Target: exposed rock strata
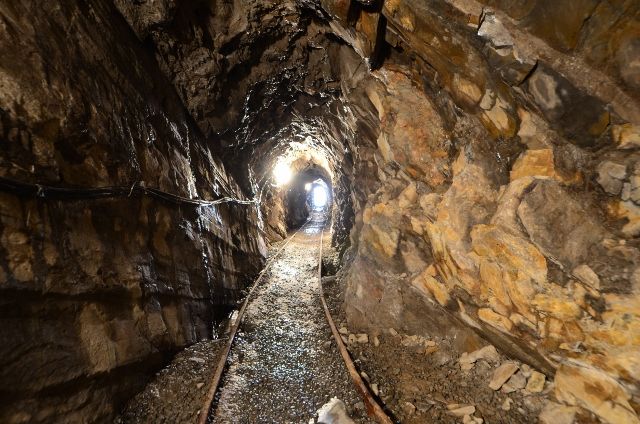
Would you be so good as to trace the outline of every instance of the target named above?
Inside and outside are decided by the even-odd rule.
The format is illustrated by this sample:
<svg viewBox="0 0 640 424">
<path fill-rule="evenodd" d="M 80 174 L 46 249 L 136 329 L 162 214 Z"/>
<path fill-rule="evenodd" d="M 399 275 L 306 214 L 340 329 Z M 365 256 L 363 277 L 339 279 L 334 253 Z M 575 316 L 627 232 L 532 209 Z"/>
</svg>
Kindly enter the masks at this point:
<svg viewBox="0 0 640 424">
<path fill-rule="evenodd" d="M 178 206 L 146 197 L 66 201 L 21 198 L 2 192 L 0 200 L 1 393 L 0 422 L 71 422 L 106 421 L 112 417 L 125 400 L 141 388 L 146 378 L 176 350 L 200 339 L 212 337 L 212 323 L 223 314 L 261 265 L 264 248 L 257 227 L 257 209 L 253 206 L 227 204 L 215 207 Z M 5 60 L 0 68 L 0 138 L 2 145 L 0 175 L 22 181 L 64 187 L 130 186 L 135 182 L 188 198 L 243 197 L 242 192 L 203 138 L 169 82 L 109 1 L 55 3 L 5 2 L 0 7 L 0 53 Z"/>
<path fill-rule="evenodd" d="M 640 72 L 640 5 L 633 1 L 387 0 L 382 3 L 333 0 L 201 2 L 95 0 L 88 4 L 71 1 L 42 7 L 29 3 L 0 6 L 3 57 L 13 58 L 0 67 L 3 156 L 1 175 L 37 182 L 75 186 L 128 185 L 135 181 L 188 197 L 247 196 L 264 200 L 262 209 L 226 205 L 214 211 L 178 209 L 143 199 L 64 204 L 18 199 L 3 193 L 0 280 L 7 304 L 6 312 L 6 381 L 26 384 L 8 398 L 22 409 L 44 410 L 41 421 L 51 420 L 48 399 L 35 400 L 43 388 L 69 387 L 70 380 L 83 383 L 60 416 L 83 416 L 89 405 L 108 417 L 121 396 L 134 390 L 122 376 L 142 363 L 204 336 L 216 303 L 224 304 L 258 266 L 261 252 L 259 226 L 271 241 L 284 236 L 285 195 L 270 185 L 270 172 L 277 159 L 288 154 L 324 170 L 334 186 L 334 238 L 349 277 L 345 304 L 351 328 L 392 327 L 411 333 L 453 331 L 468 336 L 470 327 L 501 349 L 556 379 L 556 398 L 570 406 L 556 408 L 573 417 L 576 407 L 587 408 L 607 422 L 636 422 L 639 401 L 640 227 Z M 45 374 L 33 342 L 42 340 L 61 373 Z M 37 315 L 56 317 L 45 332 Z M 23 355 L 15 331 L 28 335 Z M 14 421 L 31 418 L 11 413 Z"/>
<path fill-rule="evenodd" d="M 532 2 L 515 17 L 513 7 L 494 4 L 492 12 L 471 1 L 431 2 L 428 6 L 411 1 L 386 1 L 381 12 L 387 19 L 386 40 L 414 55 L 422 79 L 406 68 L 401 74 L 388 63 L 373 74 L 366 90 L 381 119 L 378 153 L 383 185 L 356 216 L 356 231 L 352 232 L 354 251 L 345 303 L 351 323 L 359 327 L 397 327 L 420 332 L 414 321 L 407 318 L 418 310 L 433 318 L 432 306 L 418 306 L 397 293 L 422 293 L 428 305 L 438 304 L 504 350 L 552 376 L 559 365 L 563 383 L 556 395 L 563 401 L 589 409 L 606 422 L 636 422 L 638 383 L 636 376 L 639 349 L 636 340 L 639 259 L 634 200 L 635 153 L 631 149 L 640 96 L 622 63 L 611 60 L 603 67 L 604 56 L 612 59 L 626 50 L 617 37 L 610 38 L 609 51 L 596 60 L 594 47 L 618 30 L 609 19 L 607 7 L 596 2 L 568 6 L 572 17 L 548 16 L 546 2 Z M 588 372 L 595 384 L 613 388 L 620 400 L 607 403 L 607 395 L 592 395 L 575 373 L 567 373 L 569 358 Z M 616 11 L 629 35 L 639 16 L 638 7 L 627 2 Z M 431 335 L 441 325 L 425 318 L 418 320 Z M 407 79 L 408 90 L 400 90 L 395 73 Z M 422 92 L 439 94 L 424 100 Z M 367 37 L 366 30 L 351 38 Z"/>
</svg>

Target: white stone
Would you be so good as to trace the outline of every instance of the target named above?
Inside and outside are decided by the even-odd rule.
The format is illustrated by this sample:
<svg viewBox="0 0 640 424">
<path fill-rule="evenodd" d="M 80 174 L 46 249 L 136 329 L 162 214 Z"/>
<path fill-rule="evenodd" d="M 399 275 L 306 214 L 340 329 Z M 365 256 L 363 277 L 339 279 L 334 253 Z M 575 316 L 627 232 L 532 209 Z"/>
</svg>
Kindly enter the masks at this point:
<svg viewBox="0 0 640 424">
<path fill-rule="evenodd" d="M 610 161 L 602 161 L 597 168 L 598 176 L 597 180 L 606 192 L 615 195 L 620 193 L 623 185 L 623 181 L 626 177 L 626 165 L 617 163 Z"/>
<path fill-rule="evenodd" d="M 348 416 L 345 404 L 339 399 L 334 397 L 326 404 L 321 407 L 318 411 L 318 422 L 326 424 L 355 424 L 355 422 Z"/>
<path fill-rule="evenodd" d="M 465 415 L 463 418 L 463 424 L 481 424 L 485 421 L 483 419 L 478 417 L 474 417 L 473 415 Z"/>
<path fill-rule="evenodd" d="M 513 46 L 514 42 L 513 38 L 509 32 L 495 15 L 491 13 L 484 13 L 480 26 L 478 30 L 478 35 L 491 43 L 496 48 Z"/>
</svg>

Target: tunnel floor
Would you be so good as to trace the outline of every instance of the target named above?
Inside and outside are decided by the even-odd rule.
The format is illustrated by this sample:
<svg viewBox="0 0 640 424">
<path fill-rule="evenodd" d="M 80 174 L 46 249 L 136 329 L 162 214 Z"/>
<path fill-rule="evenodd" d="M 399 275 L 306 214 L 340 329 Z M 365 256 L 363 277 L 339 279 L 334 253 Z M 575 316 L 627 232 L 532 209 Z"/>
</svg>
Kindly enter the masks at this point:
<svg viewBox="0 0 640 424">
<path fill-rule="evenodd" d="M 289 239 L 271 246 L 272 261 L 249 300 L 244 316 L 227 361 L 228 366 L 208 417 L 209 423 L 312 423 L 317 417 L 317 410 L 335 397 L 345 402 L 348 414 L 356 423 L 369 423 L 363 404 L 342 361 L 322 309 L 318 277 L 318 264 L 321 233 L 329 240 L 329 231 L 321 212 L 312 212 L 311 220 Z M 487 353 L 488 346 L 454 336 L 425 338 L 403 334 L 389 329 L 382 333 L 370 334 L 367 343 L 349 341 L 347 346 L 358 367 L 376 387 L 385 406 L 399 423 L 418 424 L 428 422 L 454 424 L 461 422 L 478 424 L 484 422 L 477 415 L 492 423 L 533 423 L 547 402 L 551 387 L 535 393 L 507 384 L 499 392 L 488 385 L 503 366 L 515 362 L 495 351 Z M 170 365 L 159 372 L 155 379 L 127 405 L 117 423 L 176 422 L 194 422 L 199 415 L 218 360 L 222 354 L 223 339 L 200 342 L 177 355 Z M 340 286 L 335 276 L 323 278 L 323 285 L 329 306 L 342 334 L 350 334 L 342 306 Z M 465 352 L 479 348 L 477 364 L 465 363 Z M 322 256 L 331 255 L 332 248 L 327 247 Z M 520 365 L 521 370 L 514 378 L 525 372 L 526 366 Z M 555 418 L 558 411 L 549 410 Z"/>
<path fill-rule="evenodd" d="M 356 422 L 370 422 L 364 416 L 364 411 L 355 407 L 360 401 L 334 342 L 321 305 L 317 273 L 320 236 L 325 227 L 321 214 L 314 214 L 311 221 L 298 232 L 275 260 L 250 301 L 229 358 L 229 368 L 225 375 L 212 414 L 214 423 L 307 423 L 316 415 L 316 411 L 333 397 L 337 397 L 345 402 L 349 413 Z"/>
</svg>

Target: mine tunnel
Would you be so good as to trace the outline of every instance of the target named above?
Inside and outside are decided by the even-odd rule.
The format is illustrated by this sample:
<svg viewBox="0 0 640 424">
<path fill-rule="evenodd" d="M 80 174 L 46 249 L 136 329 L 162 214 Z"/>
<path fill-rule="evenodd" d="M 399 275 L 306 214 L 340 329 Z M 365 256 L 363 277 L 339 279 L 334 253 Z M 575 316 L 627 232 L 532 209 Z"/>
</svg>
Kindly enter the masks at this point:
<svg viewBox="0 0 640 424">
<path fill-rule="evenodd" d="M 0 423 L 44 423 L 486 423 L 640 423 L 640 2 L 633 0 L 383 0 L 94 0 L 0 1 Z"/>
<path fill-rule="evenodd" d="M 285 195 L 285 221 L 289 230 L 301 227 L 310 217 L 312 212 L 320 213 L 329 211 L 331 207 L 331 192 L 330 179 L 328 185 L 326 178 L 322 171 L 312 166 L 298 172 L 292 179 Z"/>
</svg>

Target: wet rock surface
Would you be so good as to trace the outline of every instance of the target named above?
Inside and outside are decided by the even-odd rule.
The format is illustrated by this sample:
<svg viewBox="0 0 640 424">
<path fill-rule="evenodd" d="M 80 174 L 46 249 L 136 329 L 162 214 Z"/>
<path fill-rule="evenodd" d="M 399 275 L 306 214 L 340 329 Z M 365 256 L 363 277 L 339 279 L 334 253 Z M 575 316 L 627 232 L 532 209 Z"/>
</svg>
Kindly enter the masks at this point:
<svg viewBox="0 0 640 424">
<path fill-rule="evenodd" d="M 211 337 L 211 327 L 237 299 L 240 292 L 261 267 L 264 245 L 258 229 L 256 208 L 228 204 L 201 208 L 180 206 L 137 194 L 98 199 L 85 195 L 69 201 L 3 190 L 0 199 L 0 422 L 107 422 L 178 349 Z M 224 196 L 245 197 L 199 130 L 151 52 L 147 51 L 109 0 L 87 2 L 66 1 L 50 3 L 4 1 L 0 6 L 0 53 L 5 59 L 0 66 L 0 176 L 22 182 L 75 190 L 136 184 L 186 198 L 215 199 Z"/>
<path fill-rule="evenodd" d="M 229 367 L 223 379 L 222 385 L 211 415 L 212 423 L 282 423 L 286 422 L 307 423 L 315 416 L 318 409 L 335 397 L 345 402 L 348 414 L 357 422 L 369 422 L 363 409 L 356 408 L 360 401 L 334 342 L 320 302 L 317 270 L 320 232 L 325 224 L 320 221 L 311 226 L 305 226 L 289 243 L 271 266 L 250 301 L 229 358 Z"/>
<path fill-rule="evenodd" d="M 287 187 L 271 183 L 274 164 L 284 158 L 298 171 L 317 166 L 333 187 L 332 233 L 337 267 L 345 266 L 345 326 L 356 346 L 370 346 L 392 326 L 401 334 L 455 340 L 454 348 L 471 355 L 483 337 L 519 364 L 527 364 L 541 373 L 525 385 L 535 391 L 556 380 L 556 405 L 545 409 L 543 422 L 579 420 L 585 407 L 606 422 L 638 422 L 640 399 L 640 72 L 640 3 L 636 0 L 429 0 L 346 1 L 342 0 L 238 0 L 221 2 L 160 0 L 66 0 L 46 2 L 0 0 L 0 177 L 69 188 L 142 185 L 191 199 L 216 199 L 223 196 L 257 200 L 257 204 L 188 208 L 135 196 L 65 202 L 39 197 L 37 185 L 28 197 L 9 190 L 0 194 L 0 422 L 107 421 L 175 351 L 210 336 L 211 325 L 231 307 L 263 262 L 264 242 L 286 237 L 286 219 L 305 215 L 287 207 Z M 480 406 L 463 399 L 446 409 L 468 424 L 480 420 Z M 500 388 L 520 394 L 524 371 L 521 366 Z M 398 409 L 411 417 L 422 410 L 420 406 L 403 400 Z M 466 357 L 468 372 L 477 372 L 480 366 Z"/>
</svg>

